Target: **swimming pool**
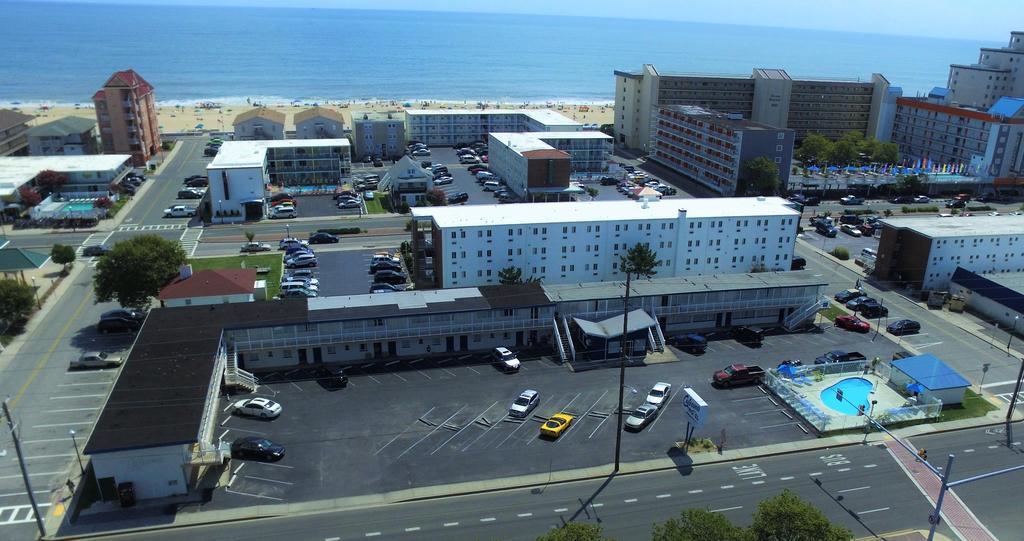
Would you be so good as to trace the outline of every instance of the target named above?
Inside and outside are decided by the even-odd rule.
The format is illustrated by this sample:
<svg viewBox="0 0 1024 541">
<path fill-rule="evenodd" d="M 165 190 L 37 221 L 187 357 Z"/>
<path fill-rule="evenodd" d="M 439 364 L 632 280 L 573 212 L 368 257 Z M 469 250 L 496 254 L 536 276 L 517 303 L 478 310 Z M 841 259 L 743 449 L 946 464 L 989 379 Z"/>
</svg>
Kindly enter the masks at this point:
<svg viewBox="0 0 1024 541">
<path fill-rule="evenodd" d="M 86 212 L 94 210 L 94 204 L 90 202 L 72 202 L 64 205 L 61 209 L 61 211 L 66 212 Z"/>
<path fill-rule="evenodd" d="M 864 404 L 866 411 L 869 407 L 869 394 L 873 389 L 873 385 L 869 380 L 857 377 L 843 379 L 822 391 L 820 397 L 824 405 L 840 413 L 847 415 L 857 415 L 859 406 Z M 843 389 L 843 400 L 837 400 L 836 389 Z"/>
</svg>

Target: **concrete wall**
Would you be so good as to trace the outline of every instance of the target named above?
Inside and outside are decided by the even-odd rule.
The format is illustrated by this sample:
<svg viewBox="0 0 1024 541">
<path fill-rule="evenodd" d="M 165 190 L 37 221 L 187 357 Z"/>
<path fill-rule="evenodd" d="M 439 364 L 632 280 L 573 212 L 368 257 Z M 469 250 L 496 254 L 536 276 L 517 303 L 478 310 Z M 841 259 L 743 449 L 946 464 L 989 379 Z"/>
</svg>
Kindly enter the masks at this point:
<svg viewBox="0 0 1024 541">
<path fill-rule="evenodd" d="M 211 206 L 213 221 L 217 223 L 241 222 L 245 220 L 245 214 L 244 201 L 250 201 L 263 198 L 265 194 L 265 176 L 262 168 L 208 168 L 207 173 L 210 182 L 208 200 Z M 227 211 L 238 211 L 239 216 L 215 216 L 218 210 L 222 212 Z"/>
<path fill-rule="evenodd" d="M 173 445 L 171 446 L 147 448 L 133 450 L 94 454 L 90 456 L 97 480 L 113 478 L 116 484 L 132 481 L 137 499 L 153 499 L 188 493 L 188 482 L 186 473 L 189 461 L 189 455 L 186 445 Z"/>
<path fill-rule="evenodd" d="M 162 302 L 165 307 L 206 305 L 247 302 L 253 302 L 254 298 L 253 294 L 233 294 L 235 295 L 217 296 L 209 296 L 175 299 L 170 299 Z"/>
<path fill-rule="evenodd" d="M 882 280 L 904 281 L 913 283 L 920 287 L 926 274 L 932 240 L 913 231 L 884 226 L 881 233 L 875 267 L 875 275 Z"/>
<path fill-rule="evenodd" d="M 755 76 L 754 96 L 752 109 L 751 120 L 780 128 L 786 128 L 788 124 L 793 83 L 792 79 L 771 79 Z"/>
</svg>

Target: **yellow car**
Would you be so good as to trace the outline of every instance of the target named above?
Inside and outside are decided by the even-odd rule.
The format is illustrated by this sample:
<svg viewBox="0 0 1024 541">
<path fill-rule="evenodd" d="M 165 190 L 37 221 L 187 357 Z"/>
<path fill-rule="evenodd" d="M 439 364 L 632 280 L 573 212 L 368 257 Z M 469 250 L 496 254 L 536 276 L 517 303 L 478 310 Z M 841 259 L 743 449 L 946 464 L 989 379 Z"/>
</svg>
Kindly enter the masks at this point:
<svg viewBox="0 0 1024 541">
<path fill-rule="evenodd" d="M 541 426 L 540 431 L 540 435 L 554 438 L 559 437 L 570 426 L 574 419 L 573 415 L 563 412 L 561 412 L 554 415 Z"/>
</svg>

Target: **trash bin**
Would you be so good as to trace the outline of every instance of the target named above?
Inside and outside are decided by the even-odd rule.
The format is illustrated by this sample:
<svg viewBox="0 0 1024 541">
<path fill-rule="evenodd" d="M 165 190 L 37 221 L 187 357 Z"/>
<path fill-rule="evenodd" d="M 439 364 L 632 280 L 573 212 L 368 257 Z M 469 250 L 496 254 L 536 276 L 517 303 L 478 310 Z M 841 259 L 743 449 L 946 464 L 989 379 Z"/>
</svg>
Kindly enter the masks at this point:
<svg viewBox="0 0 1024 541">
<path fill-rule="evenodd" d="M 132 482 L 123 482 L 118 484 L 118 494 L 122 507 L 130 507 L 134 506 L 136 502 L 136 498 Z"/>
</svg>

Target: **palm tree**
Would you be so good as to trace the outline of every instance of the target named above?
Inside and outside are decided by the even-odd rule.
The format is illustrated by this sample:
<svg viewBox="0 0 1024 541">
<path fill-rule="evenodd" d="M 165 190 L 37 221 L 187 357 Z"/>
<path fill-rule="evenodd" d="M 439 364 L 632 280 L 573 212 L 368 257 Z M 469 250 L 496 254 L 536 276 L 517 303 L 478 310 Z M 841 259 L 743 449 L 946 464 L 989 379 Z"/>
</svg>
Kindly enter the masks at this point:
<svg viewBox="0 0 1024 541">
<path fill-rule="evenodd" d="M 503 285 L 514 285 L 523 283 L 522 276 L 522 271 L 519 267 L 511 266 L 499 270 L 498 274 L 499 282 Z"/>
<path fill-rule="evenodd" d="M 620 461 L 621 439 L 623 428 L 623 413 L 625 368 L 626 364 L 626 349 L 628 330 L 629 299 L 631 287 L 631 278 L 635 275 L 639 277 L 649 278 L 657 273 L 655 269 L 660 263 L 655 252 L 646 243 L 639 243 L 628 249 L 626 254 L 619 256 L 619 270 L 626 273 L 625 289 L 623 311 L 623 328 L 620 351 L 620 363 L 618 409 L 617 415 L 618 429 L 616 435 L 615 458 L 614 472 L 619 472 Z"/>
</svg>

